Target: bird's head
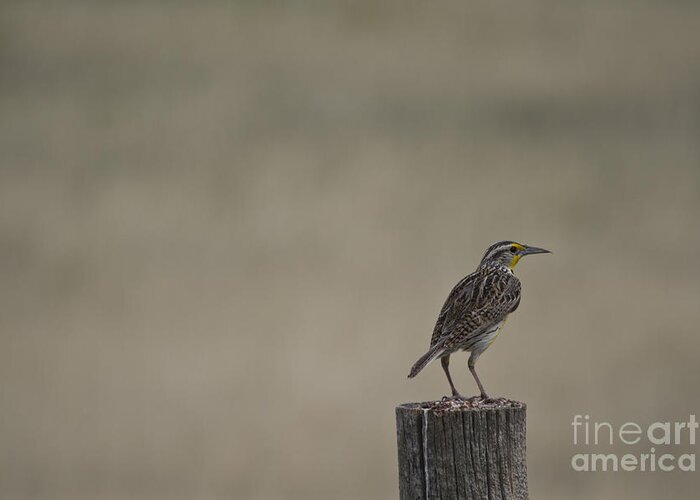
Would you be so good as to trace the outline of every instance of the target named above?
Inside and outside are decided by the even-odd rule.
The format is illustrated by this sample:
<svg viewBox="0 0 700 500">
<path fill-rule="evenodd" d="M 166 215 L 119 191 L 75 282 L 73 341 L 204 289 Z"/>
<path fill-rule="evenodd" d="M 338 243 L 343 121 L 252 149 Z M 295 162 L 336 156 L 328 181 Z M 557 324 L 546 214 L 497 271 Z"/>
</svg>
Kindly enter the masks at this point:
<svg viewBox="0 0 700 500">
<path fill-rule="evenodd" d="M 485 253 L 481 261 L 480 267 L 487 263 L 491 263 L 496 262 L 513 269 L 518 262 L 523 256 L 544 253 L 551 253 L 550 251 L 540 248 L 526 245 L 511 241 L 501 241 L 490 246 Z"/>
</svg>

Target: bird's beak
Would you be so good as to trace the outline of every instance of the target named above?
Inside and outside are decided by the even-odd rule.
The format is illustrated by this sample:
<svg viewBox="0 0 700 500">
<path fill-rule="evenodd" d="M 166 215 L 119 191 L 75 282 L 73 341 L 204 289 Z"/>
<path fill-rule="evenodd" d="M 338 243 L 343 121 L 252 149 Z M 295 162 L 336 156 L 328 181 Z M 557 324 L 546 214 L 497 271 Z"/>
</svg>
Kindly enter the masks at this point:
<svg viewBox="0 0 700 500">
<path fill-rule="evenodd" d="M 552 253 L 550 251 L 542 248 L 535 247 L 529 246 L 525 246 L 525 248 L 521 253 L 522 256 L 535 254 L 550 253 Z"/>
</svg>

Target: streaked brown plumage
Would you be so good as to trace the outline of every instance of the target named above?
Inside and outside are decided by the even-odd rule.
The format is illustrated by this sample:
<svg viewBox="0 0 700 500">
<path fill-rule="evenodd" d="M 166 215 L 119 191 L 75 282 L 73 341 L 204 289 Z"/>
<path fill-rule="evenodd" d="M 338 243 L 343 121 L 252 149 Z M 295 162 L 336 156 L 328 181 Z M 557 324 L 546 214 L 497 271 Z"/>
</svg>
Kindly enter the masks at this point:
<svg viewBox="0 0 700 500">
<path fill-rule="evenodd" d="M 468 366 L 478 385 L 483 399 L 488 397 L 476 373 L 474 366 L 477 359 L 496 338 L 508 315 L 517 309 L 521 296 L 521 287 L 519 279 L 513 274 L 513 269 L 522 256 L 537 253 L 548 253 L 547 250 L 531 247 L 510 241 L 501 241 L 489 247 L 476 271 L 463 279 L 452 289 L 440 312 L 431 339 L 430 348 L 412 367 L 409 378 L 414 377 L 434 359 L 440 358 L 454 397 L 461 398 L 452 381 L 449 370 L 449 358 L 452 353 L 462 350 L 471 352 Z"/>
</svg>

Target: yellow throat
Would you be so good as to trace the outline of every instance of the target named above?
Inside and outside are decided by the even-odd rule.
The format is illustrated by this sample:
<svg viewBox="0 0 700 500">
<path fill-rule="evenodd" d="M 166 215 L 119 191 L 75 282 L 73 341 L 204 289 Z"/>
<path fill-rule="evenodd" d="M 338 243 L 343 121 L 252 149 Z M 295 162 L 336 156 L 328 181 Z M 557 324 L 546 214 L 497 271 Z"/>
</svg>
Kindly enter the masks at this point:
<svg viewBox="0 0 700 500">
<path fill-rule="evenodd" d="M 521 256 L 519 255 L 515 255 L 512 260 L 509 266 L 509 267 L 512 271 L 521 258 Z M 525 247 L 517 243 L 512 245 L 516 247 L 521 251 L 525 250 Z"/>
</svg>

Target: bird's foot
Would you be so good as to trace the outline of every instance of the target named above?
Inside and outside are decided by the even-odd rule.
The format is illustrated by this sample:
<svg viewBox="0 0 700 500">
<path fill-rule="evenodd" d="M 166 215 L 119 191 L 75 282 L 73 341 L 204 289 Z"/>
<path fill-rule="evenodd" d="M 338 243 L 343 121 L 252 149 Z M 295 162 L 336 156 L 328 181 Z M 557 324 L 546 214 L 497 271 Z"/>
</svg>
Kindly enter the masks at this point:
<svg viewBox="0 0 700 500">
<path fill-rule="evenodd" d="M 441 401 L 464 401 L 467 399 L 458 392 L 454 392 L 452 396 L 444 396 Z"/>
<path fill-rule="evenodd" d="M 480 394 L 482 395 L 478 395 L 472 396 L 468 398 L 461 398 L 465 401 L 467 401 L 473 404 L 487 403 L 491 403 L 495 401 L 487 395 L 485 394 Z"/>
<path fill-rule="evenodd" d="M 443 396 L 441 400 L 443 402 L 463 402 L 475 407 L 482 405 L 496 405 L 506 401 L 505 398 L 499 397 L 491 397 L 486 394 L 482 394 L 469 397 L 466 397 L 458 393 L 456 393 L 451 396 Z"/>
<path fill-rule="evenodd" d="M 478 397 L 481 404 L 491 405 L 498 406 L 505 404 L 509 401 L 507 398 L 499 396 L 500 397 L 490 397 L 486 395 Z"/>
</svg>

